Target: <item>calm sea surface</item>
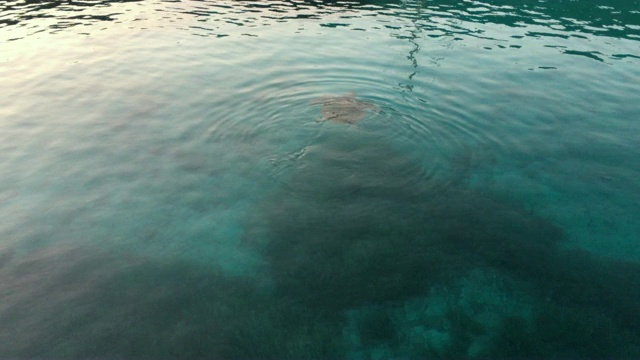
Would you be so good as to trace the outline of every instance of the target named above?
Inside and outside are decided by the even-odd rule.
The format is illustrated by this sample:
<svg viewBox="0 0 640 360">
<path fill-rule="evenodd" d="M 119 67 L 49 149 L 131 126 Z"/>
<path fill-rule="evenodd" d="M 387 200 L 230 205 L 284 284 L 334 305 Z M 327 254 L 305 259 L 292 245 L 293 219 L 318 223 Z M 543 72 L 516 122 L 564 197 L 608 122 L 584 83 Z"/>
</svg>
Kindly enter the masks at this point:
<svg viewBox="0 0 640 360">
<path fill-rule="evenodd" d="M 640 2 L 636 0 L 326 1 L 209 1 L 9 0 L 0 2 L 0 358 L 198 358 L 225 359 L 640 358 Z"/>
</svg>

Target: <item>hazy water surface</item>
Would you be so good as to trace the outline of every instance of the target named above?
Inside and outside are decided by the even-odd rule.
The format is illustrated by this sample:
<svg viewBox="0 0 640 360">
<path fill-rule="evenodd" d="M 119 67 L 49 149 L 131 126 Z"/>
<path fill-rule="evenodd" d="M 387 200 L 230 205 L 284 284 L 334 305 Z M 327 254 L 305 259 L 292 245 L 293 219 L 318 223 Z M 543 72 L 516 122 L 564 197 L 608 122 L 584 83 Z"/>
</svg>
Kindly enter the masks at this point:
<svg viewBox="0 0 640 360">
<path fill-rule="evenodd" d="M 0 356 L 24 358 L 144 357 L 242 359 L 532 358 L 640 358 L 640 117 L 640 3 L 636 1 L 555 1 L 6 1 L 0 4 L 0 306 Z M 333 110 L 359 119 L 351 124 L 326 118 Z"/>
</svg>

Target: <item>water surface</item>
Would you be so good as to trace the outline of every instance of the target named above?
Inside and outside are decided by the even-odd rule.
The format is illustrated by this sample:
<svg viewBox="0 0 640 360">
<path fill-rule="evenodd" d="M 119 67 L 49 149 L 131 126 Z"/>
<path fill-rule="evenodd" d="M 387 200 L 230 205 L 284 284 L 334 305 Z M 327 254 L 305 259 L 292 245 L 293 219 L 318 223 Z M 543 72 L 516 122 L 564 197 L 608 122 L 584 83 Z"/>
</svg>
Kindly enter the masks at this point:
<svg viewBox="0 0 640 360">
<path fill-rule="evenodd" d="M 640 188 L 640 4 L 636 1 L 86 1 L 8 1 L 0 5 L 0 276 L 0 355 L 6 357 L 153 357 L 382 359 L 387 358 L 634 358 L 640 356 Z M 354 125 L 323 120 L 321 98 L 354 92 L 358 101 L 376 105 Z"/>
</svg>

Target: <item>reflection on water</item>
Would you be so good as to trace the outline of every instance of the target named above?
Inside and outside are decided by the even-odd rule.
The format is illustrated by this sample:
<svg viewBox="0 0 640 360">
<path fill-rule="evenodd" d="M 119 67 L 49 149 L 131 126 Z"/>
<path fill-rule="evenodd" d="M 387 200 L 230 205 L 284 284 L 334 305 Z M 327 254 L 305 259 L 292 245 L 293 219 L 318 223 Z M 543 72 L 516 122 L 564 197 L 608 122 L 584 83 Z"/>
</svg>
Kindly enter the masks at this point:
<svg viewBox="0 0 640 360">
<path fill-rule="evenodd" d="M 638 134 L 640 10 L 637 1 L 210 1 L 4 1 L 0 5 L 0 232 L 0 357 L 288 359 L 475 358 L 640 358 L 640 214 L 640 154 Z"/>
<path fill-rule="evenodd" d="M 640 13 L 636 1 L 530 1 L 523 3 L 513 4 L 491 1 L 449 1 L 443 2 L 415 1 L 201 1 L 196 3 L 176 1 L 166 1 L 142 2 L 134 0 L 104 0 L 83 2 L 41 1 L 7 1 L 2 6 L 2 17 L 0 23 L 4 27 L 29 29 L 27 36 L 43 31 L 56 32 L 69 27 L 95 25 L 102 21 L 126 22 L 133 21 L 130 25 L 135 28 L 144 27 L 149 18 L 159 16 L 153 12 L 160 12 L 162 27 L 170 23 L 181 24 L 189 17 L 191 25 L 187 28 L 195 34 L 221 36 L 228 25 L 246 28 L 246 35 L 261 36 L 254 30 L 267 26 L 289 21 L 296 21 L 300 31 L 315 25 L 326 26 L 346 26 L 354 30 L 364 31 L 383 27 L 397 30 L 396 35 L 400 37 L 411 36 L 412 31 L 418 30 L 426 37 L 454 37 L 457 41 L 467 37 L 499 40 L 502 46 L 517 45 L 522 37 L 554 39 L 584 39 L 590 36 L 602 36 L 624 39 L 640 39 Z M 593 55 L 625 57 L 633 54 L 601 54 L 592 49 Z M 360 19 L 370 17 L 379 18 L 372 24 L 365 25 Z M 495 25 L 490 28 L 469 25 L 474 23 Z M 496 34 L 495 24 L 501 27 Z M 573 52 L 582 50 L 566 49 Z M 126 6 L 121 3 L 133 3 Z"/>
</svg>

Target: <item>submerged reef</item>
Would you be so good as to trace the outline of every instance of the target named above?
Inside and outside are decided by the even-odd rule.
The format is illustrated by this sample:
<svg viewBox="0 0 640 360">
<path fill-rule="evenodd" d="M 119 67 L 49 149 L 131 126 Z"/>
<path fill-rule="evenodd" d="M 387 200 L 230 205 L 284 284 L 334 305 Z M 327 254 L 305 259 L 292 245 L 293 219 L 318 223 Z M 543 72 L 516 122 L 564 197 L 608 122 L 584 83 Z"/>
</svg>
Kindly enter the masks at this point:
<svg viewBox="0 0 640 360">
<path fill-rule="evenodd" d="M 268 239 L 261 246 L 273 280 L 275 293 L 313 312 L 327 315 L 365 308 L 353 329 L 361 346 L 353 356 L 374 355 L 438 358 L 562 357 L 595 354 L 627 357 L 640 356 L 640 264 L 602 258 L 578 249 L 566 248 L 564 229 L 511 200 L 490 196 L 491 192 L 469 185 L 468 172 L 455 168 L 452 173 L 459 178 L 442 181 L 427 177 L 400 152 L 374 139 L 351 141 L 339 139 L 316 146 L 298 167 L 284 187 L 267 198 L 261 209 L 268 231 Z M 425 336 L 422 347 L 419 340 L 407 338 L 407 318 L 395 320 L 379 307 L 396 307 L 405 302 L 432 296 L 434 288 L 446 288 L 479 269 L 486 269 L 518 281 L 534 303 L 520 313 L 497 314 L 490 325 L 474 317 L 469 310 L 450 302 L 440 314 L 444 330 Z M 428 343 L 439 337 L 445 338 L 437 347 Z M 465 168 L 482 165 L 465 164 Z"/>
<path fill-rule="evenodd" d="M 410 358 L 414 359 L 513 358 L 639 358 L 640 350 L 640 264 L 600 257 L 565 245 L 565 232 L 551 221 L 520 206 L 517 202 L 486 195 L 492 192 L 468 184 L 469 171 L 456 169 L 451 173 L 466 179 L 428 176 L 402 153 L 373 136 L 356 139 L 341 131 L 328 140 L 310 146 L 306 155 L 295 163 L 290 178 L 263 199 L 247 222 L 245 249 L 261 253 L 264 271 L 248 276 L 231 276 L 213 264 L 200 264 L 174 259 L 153 258 L 88 246 L 42 248 L 23 253 L 0 250 L 0 357 L 290 359 Z M 470 170 L 479 165 L 465 163 Z"/>
<path fill-rule="evenodd" d="M 312 358 L 333 358 L 338 357 L 335 334 L 339 329 L 336 322 L 319 322 L 314 314 L 298 310 L 294 304 L 270 296 L 247 278 L 228 276 L 214 267 L 173 260 L 162 261 L 89 247 L 49 248 L 35 251 L 27 256 L 15 257 L 0 270 L 0 280 L 3 286 L 0 290 L 0 356 L 11 358 L 210 358 L 223 359 L 272 358 L 289 359 Z"/>
<path fill-rule="evenodd" d="M 515 205 L 497 201 L 482 195 L 460 182 L 439 183 L 423 177 L 420 169 L 392 148 L 375 143 L 354 143 L 345 141 L 307 155 L 307 160 L 293 176 L 282 191 L 274 194 L 264 208 L 271 239 L 265 246 L 264 253 L 269 262 L 277 289 L 282 295 L 299 299 L 301 303 L 333 311 L 373 303 L 398 300 L 427 294 L 430 287 L 456 279 L 478 266 L 493 266 L 516 271 L 517 257 L 540 257 L 540 262 L 555 252 L 564 235 L 561 229 Z"/>
</svg>

